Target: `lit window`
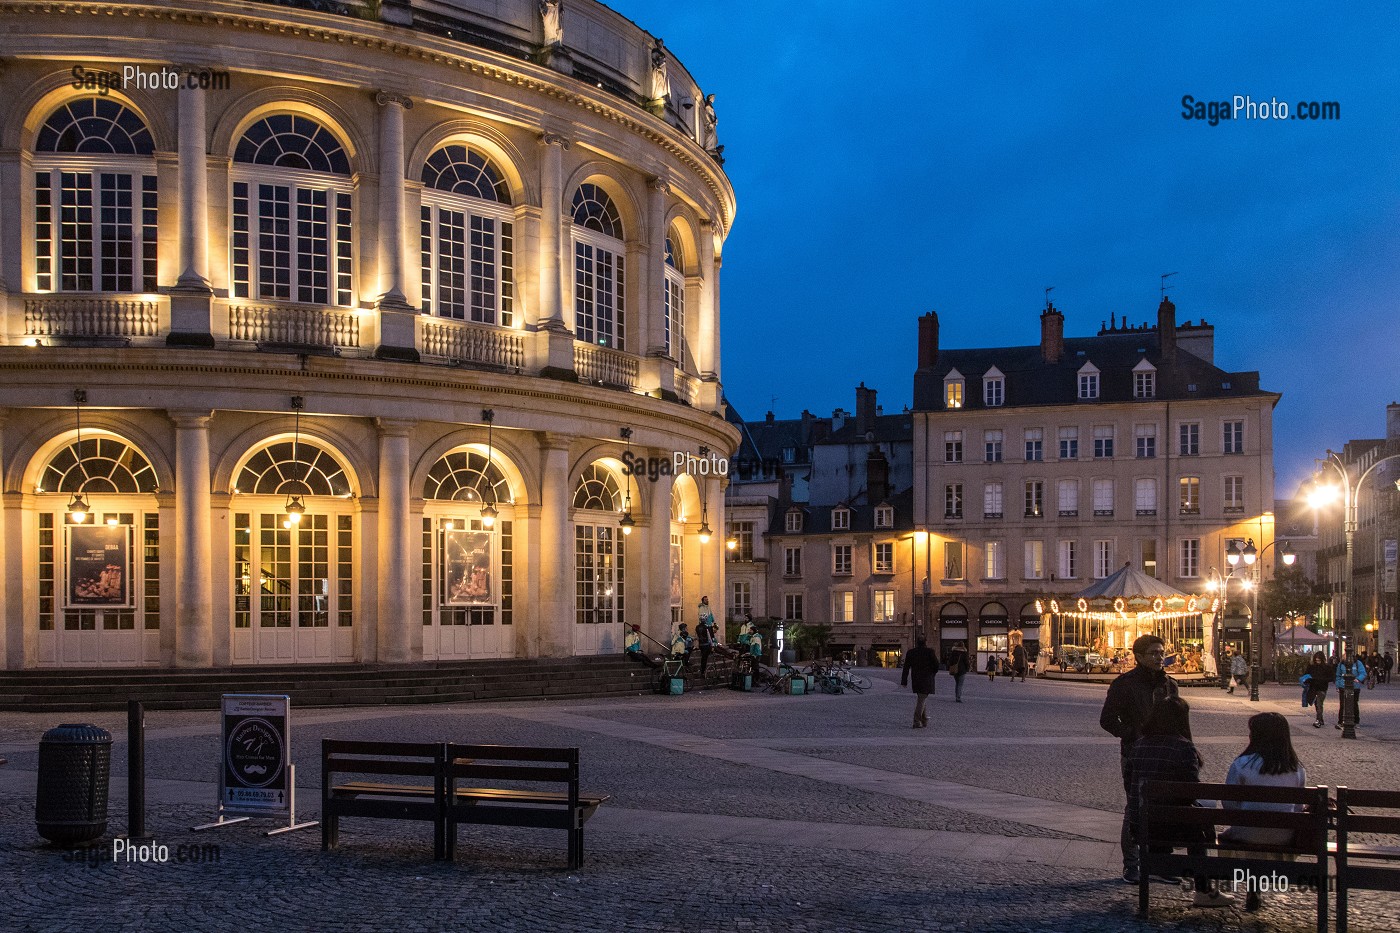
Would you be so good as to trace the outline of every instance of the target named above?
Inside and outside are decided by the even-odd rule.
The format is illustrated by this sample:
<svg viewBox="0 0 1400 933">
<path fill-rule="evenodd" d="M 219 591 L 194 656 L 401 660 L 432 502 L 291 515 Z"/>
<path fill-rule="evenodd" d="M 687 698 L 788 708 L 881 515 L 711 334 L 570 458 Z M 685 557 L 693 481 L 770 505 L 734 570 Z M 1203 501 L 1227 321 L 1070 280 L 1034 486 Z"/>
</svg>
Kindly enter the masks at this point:
<svg viewBox="0 0 1400 933">
<path fill-rule="evenodd" d="M 506 326 L 514 324 L 514 228 L 509 191 L 502 174 L 484 155 L 461 144 L 450 144 L 437 149 L 425 163 L 420 177 L 424 185 L 420 221 L 422 312 L 453 319 Z"/>
<path fill-rule="evenodd" d="M 575 338 L 581 342 L 618 349 L 626 349 L 624 232 L 616 206 L 606 192 L 596 184 L 584 183 L 575 191 L 572 207 L 575 265 L 574 272 Z"/>
<path fill-rule="evenodd" d="M 965 383 L 961 376 L 955 372 L 945 379 L 945 409 L 961 409 L 964 404 L 964 393 Z"/>
<path fill-rule="evenodd" d="M 849 623 L 854 621 L 854 592 L 850 591 L 833 592 L 833 613 L 832 618 L 834 623 Z"/>
<path fill-rule="evenodd" d="M 944 580 L 964 580 L 964 543 L 959 541 L 947 541 L 944 545 Z"/>
<path fill-rule="evenodd" d="M 730 559 L 737 561 L 753 561 L 754 522 L 748 521 L 741 521 L 728 523 L 727 531 L 728 537 L 736 541 L 736 546 L 733 550 L 729 551 Z"/>
<path fill-rule="evenodd" d="M 895 607 L 895 601 L 896 591 L 892 589 L 878 589 L 873 591 L 872 622 L 892 622 L 896 620 Z"/>
<path fill-rule="evenodd" d="M 1180 513 L 1185 514 L 1200 514 L 1200 477 L 1182 477 L 1179 482 Z"/>
</svg>

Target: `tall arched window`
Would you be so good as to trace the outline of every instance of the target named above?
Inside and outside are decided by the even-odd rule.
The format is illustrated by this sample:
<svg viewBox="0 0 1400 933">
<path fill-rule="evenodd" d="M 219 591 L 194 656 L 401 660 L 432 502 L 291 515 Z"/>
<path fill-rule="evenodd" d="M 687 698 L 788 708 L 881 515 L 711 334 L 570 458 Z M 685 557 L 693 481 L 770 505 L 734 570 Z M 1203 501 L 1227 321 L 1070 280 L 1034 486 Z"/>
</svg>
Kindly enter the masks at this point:
<svg viewBox="0 0 1400 933">
<path fill-rule="evenodd" d="M 685 295 L 685 271 L 672 236 L 668 235 L 665 240 L 665 260 L 663 270 L 663 294 L 665 309 L 665 339 L 668 355 L 682 365 L 685 361 L 684 313 Z"/>
<path fill-rule="evenodd" d="M 604 624 L 623 621 L 624 550 L 617 520 L 624 506 L 622 491 L 613 472 L 595 462 L 584 471 L 575 489 L 573 505 L 577 511 L 575 529 L 576 599 L 576 622 L 582 624 Z"/>
<path fill-rule="evenodd" d="M 420 221 L 423 312 L 443 317 L 506 326 L 514 324 L 514 234 L 509 189 L 500 171 L 482 154 L 462 144 L 448 144 L 436 150 L 424 164 L 421 177 L 424 187 Z"/>
<path fill-rule="evenodd" d="M 37 291 L 155 292 L 157 288 L 157 183 L 152 135 L 141 117 L 122 103 L 108 98 L 91 97 L 72 100 L 58 107 L 43 124 L 36 136 L 34 166 L 34 229 Z"/>
<path fill-rule="evenodd" d="M 577 340 L 600 346 L 625 349 L 625 292 L 624 231 L 616 206 L 607 193 L 596 185 L 586 182 L 576 190 L 572 204 L 575 256 L 575 334 Z"/>
<path fill-rule="evenodd" d="M 284 113 L 265 117 L 247 129 L 234 151 L 232 231 L 231 235 L 233 292 L 235 297 L 348 306 L 353 305 L 352 212 L 349 156 L 334 135 L 310 117 Z"/>
</svg>

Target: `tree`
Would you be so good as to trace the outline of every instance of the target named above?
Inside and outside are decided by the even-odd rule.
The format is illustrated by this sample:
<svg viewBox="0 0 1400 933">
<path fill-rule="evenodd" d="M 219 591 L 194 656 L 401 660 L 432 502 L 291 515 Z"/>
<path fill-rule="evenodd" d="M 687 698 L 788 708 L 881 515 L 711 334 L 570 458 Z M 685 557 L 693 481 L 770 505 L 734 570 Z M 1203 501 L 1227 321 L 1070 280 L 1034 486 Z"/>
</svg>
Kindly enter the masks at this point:
<svg viewBox="0 0 1400 933">
<path fill-rule="evenodd" d="M 1275 575 L 1273 579 L 1264 584 L 1260 593 L 1258 607 L 1263 617 L 1270 619 L 1304 620 L 1315 615 L 1326 599 L 1324 591 L 1313 581 L 1306 577 L 1301 568 L 1282 568 Z"/>
</svg>

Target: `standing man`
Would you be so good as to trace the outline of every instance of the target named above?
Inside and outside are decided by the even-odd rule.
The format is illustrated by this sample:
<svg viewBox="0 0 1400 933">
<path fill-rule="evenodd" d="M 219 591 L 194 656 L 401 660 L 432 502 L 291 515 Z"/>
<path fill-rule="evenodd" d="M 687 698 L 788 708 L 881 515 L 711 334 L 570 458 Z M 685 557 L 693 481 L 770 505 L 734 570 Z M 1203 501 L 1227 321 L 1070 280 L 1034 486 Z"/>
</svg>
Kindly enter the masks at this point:
<svg viewBox="0 0 1400 933">
<path fill-rule="evenodd" d="M 1019 675 L 1022 681 L 1025 682 L 1028 667 L 1026 651 L 1023 642 L 1018 642 L 1014 647 L 1012 657 L 1012 682 L 1014 682 L 1015 677 Z"/>
<path fill-rule="evenodd" d="M 1135 829 L 1128 814 L 1135 809 L 1132 798 L 1134 793 L 1130 775 L 1129 758 L 1133 743 L 1141 736 L 1144 727 L 1155 706 L 1169 697 L 1179 697 L 1178 683 L 1164 672 L 1165 649 L 1163 639 L 1150 633 L 1136 639 L 1132 647 L 1137 666 L 1132 670 L 1118 676 L 1109 687 L 1101 714 L 1100 725 L 1106 731 L 1120 739 L 1120 768 L 1126 799 L 1120 838 L 1123 866 L 1123 880 L 1133 884 L 1139 883 L 1139 864 Z"/>
<path fill-rule="evenodd" d="M 1345 704 L 1349 701 L 1352 705 L 1354 725 L 1360 725 L 1359 710 L 1359 697 L 1367 676 L 1366 665 L 1356 657 L 1354 649 L 1349 646 L 1346 650 L 1346 660 L 1339 663 L 1336 668 L 1335 681 L 1339 693 L 1338 719 L 1334 727 L 1341 730 Z M 1349 696 L 1344 689 L 1345 677 L 1349 669 L 1353 675 L 1354 686 Z"/>
<path fill-rule="evenodd" d="M 912 674 L 912 688 L 917 697 L 912 728 L 927 727 L 927 716 L 925 708 L 928 695 L 935 692 L 935 679 L 939 664 L 937 656 L 932 649 L 928 647 L 926 637 L 921 634 L 916 637 L 916 646 L 905 656 L 901 681 L 901 686 L 909 686 Z"/>
<path fill-rule="evenodd" d="M 702 678 L 706 675 L 709 658 L 716 644 L 716 635 L 717 629 L 713 614 L 707 596 L 702 596 L 699 608 L 697 630 L 697 640 L 700 652 L 700 674 Z"/>
</svg>

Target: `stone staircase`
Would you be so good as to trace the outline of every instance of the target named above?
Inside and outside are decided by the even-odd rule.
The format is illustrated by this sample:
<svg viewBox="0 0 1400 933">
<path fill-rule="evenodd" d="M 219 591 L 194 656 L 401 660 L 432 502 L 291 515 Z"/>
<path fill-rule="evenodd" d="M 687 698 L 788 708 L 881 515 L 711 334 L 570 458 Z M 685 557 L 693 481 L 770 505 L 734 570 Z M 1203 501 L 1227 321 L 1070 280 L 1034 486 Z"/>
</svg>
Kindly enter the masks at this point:
<svg viewBox="0 0 1400 933">
<path fill-rule="evenodd" d="M 570 699 L 644 694 L 651 690 L 653 671 L 615 654 L 606 657 L 456 661 L 387 666 L 362 664 L 249 667 L 210 669 L 59 669 L 0 672 L 0 711 L 57 712 L 125 709 L 128 699 L 141 700 L 147 709 L 216 709 L 225 693 L 287 694 L 297 708 L 437 703 L 493 700 Z M 729 684 L 732 662 L 713 655 L 704 685 L 699 680 L 697 655 L 687 678 L 687 690 L 721 688 Z"/>
</svg>

